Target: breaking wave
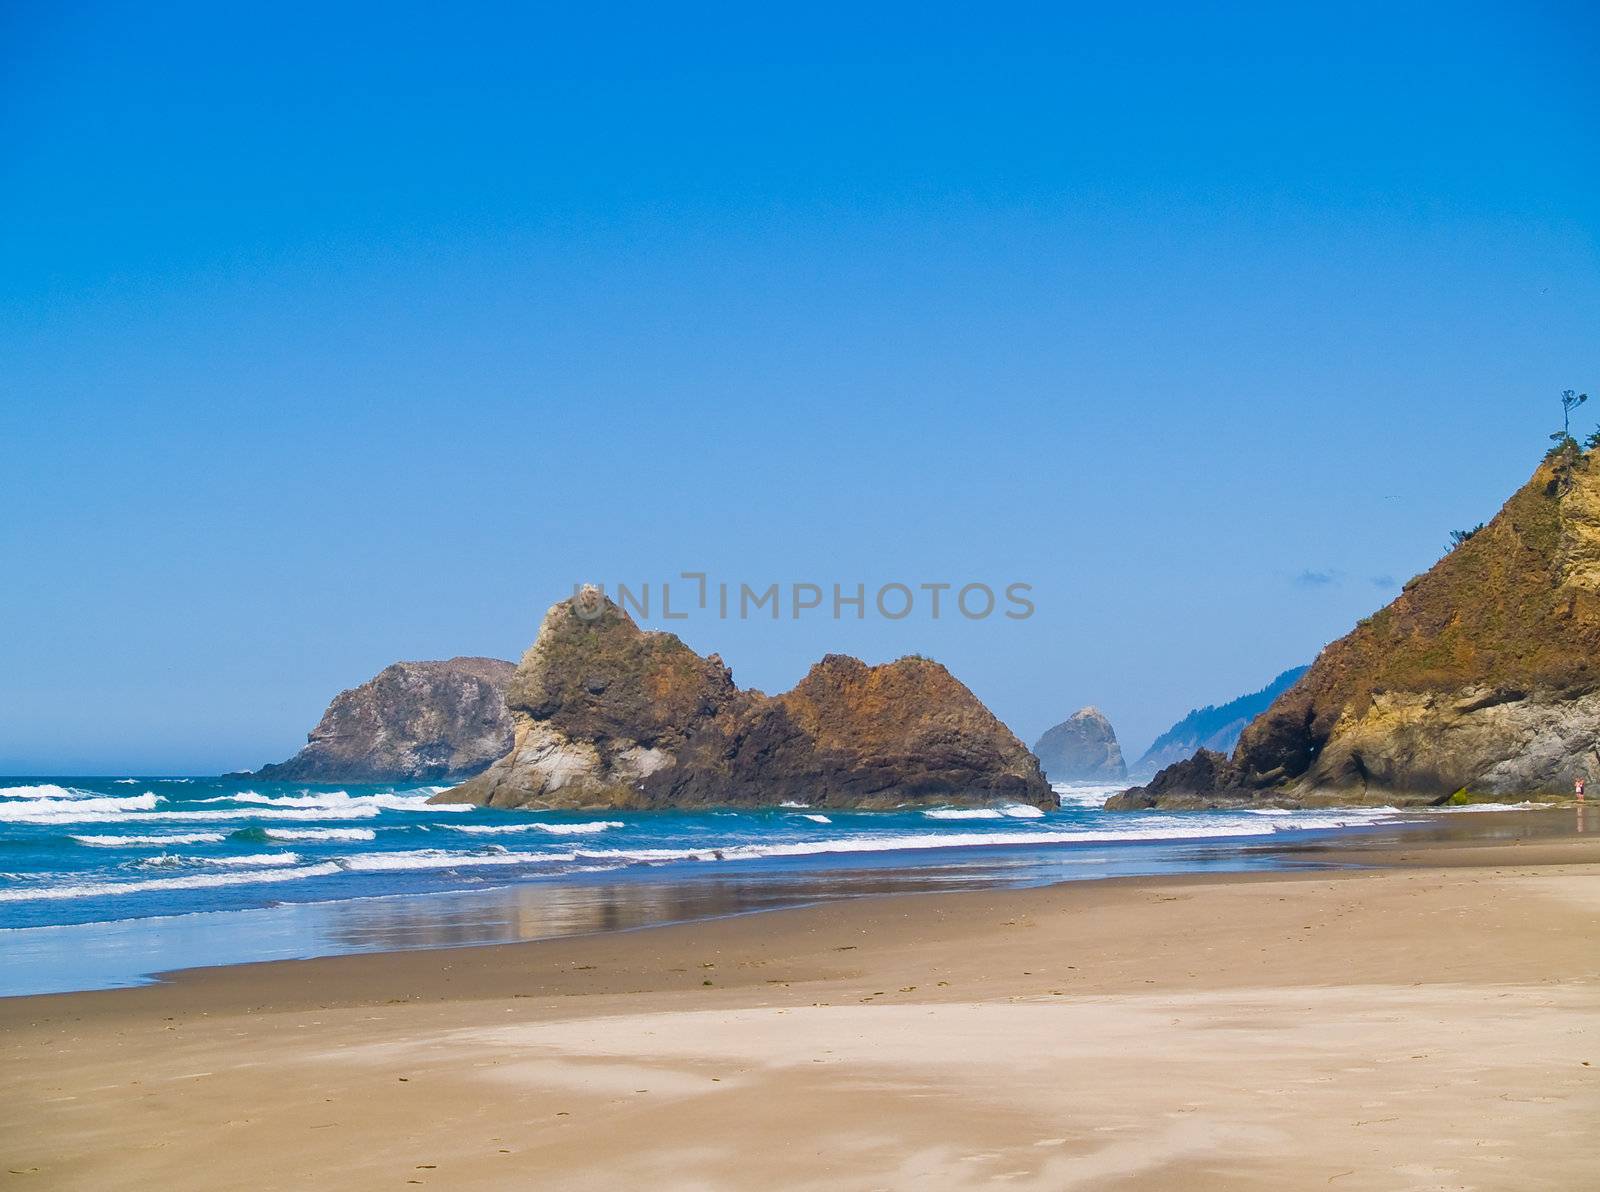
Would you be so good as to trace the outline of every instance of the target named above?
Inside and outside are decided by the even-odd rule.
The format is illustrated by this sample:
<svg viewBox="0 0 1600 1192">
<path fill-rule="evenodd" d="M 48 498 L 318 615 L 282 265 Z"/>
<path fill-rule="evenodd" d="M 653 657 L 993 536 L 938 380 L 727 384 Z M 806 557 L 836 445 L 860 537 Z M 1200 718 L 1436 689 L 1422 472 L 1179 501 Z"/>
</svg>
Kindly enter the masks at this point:
<svg viewBox="0 0 1600 1192">
<path fill-rule="evenodd" d="M 299 863 L 301 859 L 296 853 L 286 852 L 225 857 L 197 857 L 178 854 L 163 854 L 138 862 L 138 866 L 148 868 L 164 868 L 202 866 L 260 867 L 294 865 Z"/>
<path fill-rule="evenodd" d="M 129 812 L 153 811 L 161 798 L 149 792 L 142 795 L 123 798 L 94 796 L 81 797 L 25 796 L 27 801 L 0 803 L 0 822 L 24 823 L 92 822 L 98 819 L 119 817 Z"/>
<path fill-rule="evenodd" d="M 375 840 L 376 833 L 373 829 L 361 828 L 323 828 L 281 829 L 267 828 L 239 833 L 235 835 L 246 836 L 257 833 L 266 840 L 289 842 L 362 842 Z"/>
<path fill-rule="evenodd" d="M 1006 818 L 1023 819 L 1043 818 L 1044 812 L 1038 808 L 1027 805 L 1018 804 L 995 808 L 937 808 L 923 811 L 922 815 L 930 819 L 959 820 L 1000 819 Z"/>
<path fill-rule="evenodd" d="M 607 830 L 626 827 L 622 821 L 594 821 L 577 823 L 554 823 L 532 822 L 524 824 L 492 825 L 449 824 L 444 826 L 459 832 L 487 835 L 510 834 L 539 831 L 554 835 L 568 836 L 597 834 Z"/>
<path fill-rule="evenodd" d="M 159 835 L 74 835 L 69 838 L 80 844 L 101 847 L 130 847 L 153 846 L 163 847 L 187 844 L 218 843 L 228 838 L 223 833 L 202 832 Z"/>
<path fill-rule="evenodd" d="M 0 902 L 11 902 L 68 899 L 134 894 L 167 890 L 177 890 L 292 881 L 341 873 L 341 866 L 331 863 L 288 869 L 272 869 L 235 873 L 207 873 L 129 882 L 103 882 L 59 885 L 48 888 L 20 888 L 0 889 Z"/>
</svg>

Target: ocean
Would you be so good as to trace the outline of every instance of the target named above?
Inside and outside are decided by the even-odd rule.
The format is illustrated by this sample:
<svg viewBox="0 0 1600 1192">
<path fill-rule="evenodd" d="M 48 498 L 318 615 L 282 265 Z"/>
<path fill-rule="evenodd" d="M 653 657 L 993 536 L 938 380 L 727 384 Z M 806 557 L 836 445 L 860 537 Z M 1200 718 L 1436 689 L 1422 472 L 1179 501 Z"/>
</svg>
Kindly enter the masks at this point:
<svg viewBox="0 0 1600 1192">
<path fill-rule="evenodd" d="M 1251 846 L 1403 821 L 1394 810 L 1108 813 L 1099 808 L 1115 786 L 1059 786 L 1062 808 L 920 808 L 889 812 L 845 812 L 793 804 L 771 809 L 680 812 L 528 813 L 428 804 L 438 786 L 279 783 L 213 778 L 0 778 L 0 996 L 134 984 L 173 968 L 375 950 L 500 942 L 637 926 L 867 894 L 1034 884 L 1098 876 L 1284 866 L 1285 853 Z"/>
</svg>

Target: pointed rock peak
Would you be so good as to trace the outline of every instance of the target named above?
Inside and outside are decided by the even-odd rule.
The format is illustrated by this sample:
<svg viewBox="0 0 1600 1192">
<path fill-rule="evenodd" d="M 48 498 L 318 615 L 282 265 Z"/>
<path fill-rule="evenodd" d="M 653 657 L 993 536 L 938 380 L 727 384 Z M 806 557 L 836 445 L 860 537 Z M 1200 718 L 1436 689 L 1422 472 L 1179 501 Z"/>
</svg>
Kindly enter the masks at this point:
<svg viewBox="0 0 1600 1192">
<path fill-rule="evenodd" d="M 1055 803 L 1034 758 L 971 692 L 937 663 L 914 657 L 875 667 L 841 653 L 821 658 L 793 690 L 776 698 L 738 689 L 719 656 L 702 657 L 672 634 L 641 630 L 621 607 L 594 588 L 552 605 L 507 689 L 506 702 L 517 723 L 512 749 L 479 778 L 439 798 L 501 806 L 553 807 L 759 805 L 797 799 L 817 805 L 888 807 L 926 801 Z"/>
</svg>

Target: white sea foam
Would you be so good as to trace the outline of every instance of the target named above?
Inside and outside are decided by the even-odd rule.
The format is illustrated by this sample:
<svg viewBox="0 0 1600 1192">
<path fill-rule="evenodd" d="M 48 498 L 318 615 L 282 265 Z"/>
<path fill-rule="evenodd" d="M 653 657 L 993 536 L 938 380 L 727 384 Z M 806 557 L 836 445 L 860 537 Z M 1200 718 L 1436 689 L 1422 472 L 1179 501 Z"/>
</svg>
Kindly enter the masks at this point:
<svg viewBox="0 0 1600 1192">
<path fill-rule="evenodd" d="M 796 809 L 801 809 L 810 807 L 811 805 L 807 803 L 795 801 L 783 801 L 778 805 L 783 808 Z"/>
<path fill-rule="evenodd" d="M 205 873 L 128 882 L 83 883 L 40 888 L 14 888 L 0 889 L 0 902 L 54 900 L 134 894 L 156 891 L 177 890 L 292 881 L 342 873 L 341 866 L 329 862 L 317 865 L 279 869 L 268 868 L 234 873 Z"/>
<path fill-rule="evenodd" d="M 307 792 L 296 795 L 264 795 L 250 790 L 203 801 L 208 802 L 224 801 L 280 808 L 343 810 L 353 808 L 418 812 L 470 813 L 474 808 L 467 804 L 429 805 L 426 800 L 437 789 L 425 788 L 423 792 L 410 794 L 392 793 L 352 796 L 347 791 Z"/>
<path fill-rule="evenodd" d="M 114 781 L 119 784 L 137 784 L 139 780 L 134 778 L 121 778 Z"/>
<path fill-rule="evenodd" d="M 1051 785 L 1062 807 L 1081 807 L 1089 809 L 1100 809 L 1109 797 L 1127 788 L 1129 783 L 1108 784 L 1072 782 L 1058 782 Z"/>
<path fill-rule="evenodd" d="M 1134 841 L 1214 839 L 1241 836 L 1267 836 L 1290 828 L 1258 819 L 1247 821 L 1242 817 L 1236 820 L 1215 820 L 1204 824 L 1155 822 L 1152 817 L 1126 829 L 1083 831 L 1041 829 L 1026 831 L 958 832 L 840 837 L 828 840 L 686 848 L 578 849 L 580 859 L 614 859 L 643 862 L 699 861 L 737 861 L 773 857 L 1026 845 L 1114 844 Z M 1294 823 L 1295 831 L 1356 826 L 1375 822 L 1379 818 L 1370 812 L 1316 815 Z"/>
<path fill-rule="evenodd" d="M 37 785 L 24 785 L 0 788 L 0 797 L 15 799 L 59 799 L 64 800 L 85 797 L 93 794 L 74 788 L 65 788 L 55 784 L 41 784 Z"/>
<path fill-rule="evenodd" d="M 828 824 L 832 822 L 830 818 L 824 815 L 818 814 L 806 814 L 800 817 L 818 823 Z"/>
<path fill-rule="evenodd" d="M 330 828 L 274 829 L 261 829 L 263 835 L 272 840 L 290 842 L 361 842 L 374 840 L 376 835 L 375 830 L 362 828 Z"/>
<path fill-rule="evenodd" d="M 1041 818 L 1045 815 L 1041 809 L 1027 805 L 1017 804 L 993 808 L 938 808 L 927 810 L 922 813 L 925 817 L 935 819 L 958 820 L 999 819 L 1004 818 L 1027 819 Z"/>
<path fill-rule="evenodd" d="M 186 844 L 217 843 L 227 839 L 224 833 L 202 832 L 159 835 L 76 835 L 69 837 L 80 844 L 104 847 L 134 847 L 149 846 L 166 847 Z"/>
<path fill-rule="evenodd" d="M 492 825 L 450 824 L 442 825 L 452 830 L 466 833 L 487 835 L 510 834 L 537 831 L 564 836 L 597 834 L 606 830 L 625 827 L 623 821 L 593 821 L 576 823 L 555 823 L 533 822 L 521 824 Z"/>
<path fill-rule="evenodd" d="M 143 796 L 133 799 L 89 799 L 62 801 L 45 800 L 0 806 L 0 822 L 77 824 L 82 823 L 180 823 L 225 822 L 244 820 L 288 820 L 309 821 L 369 819 L 381 813 L 374 807 L 314 808 L 242 808 L 207 810 L 144 810 L 153 806 L 157 796 Z M 41 808 L 47 802 L 52 805 Z"/>
<path fill-rule="evenodd" d="M 24 823 L 37 822 L 49 823 L 82 821 L 89 822 L 108 817 L 118 817 L 129 812 L 152 811 L 160 800 L 158 796 L 148 792 L 142 795 L 126 797 L 95 797 L 61 798 L 45 796 L 30 797 L 26 800 L 0 804 L 0 822 Z"/>
<path fill-rule="evenodd" d="M 1514 804 L 1493 803 L 1471 804 L 1459 806 L 1449 806 L 1431 807 L 1420 809 L 1430 812 L 1449 813 L 1472 812 L 1486 812 L 1541 809 L 1549 805 L 1533 802 L 1523 802 Z"/>
<path fill-rule="evenodd" d="M 237 867 L 262 867 L 296 865 L 302 860 L 296 853 L 286 852 L 225 857 L 201 857 L 179 854 L 163 854 L 138 862 L 138 867 L 159 868 L 210 866 Z"/>
<path fill-rule="evenodd" d="M 298 854 L 288 851 L 281 852 L 230 857 L 202 858 L 194 859 L 205 864 L 227 866 L 278 866 L 298 864 L 301 859 Z"/>
<path fill-rule="evenodd" d="M 341 859 L 341 865 L 353 871 L 382 871 L 424 869 L 450 869 L 466 867 L 515 865 L 574 860 L 577 856 L 572 853 L 522 853 L 498 849 L 492 852 L 464 852 L 435 849 L 424 849 L 401 852 L 371 853 Z"/>
</svg>

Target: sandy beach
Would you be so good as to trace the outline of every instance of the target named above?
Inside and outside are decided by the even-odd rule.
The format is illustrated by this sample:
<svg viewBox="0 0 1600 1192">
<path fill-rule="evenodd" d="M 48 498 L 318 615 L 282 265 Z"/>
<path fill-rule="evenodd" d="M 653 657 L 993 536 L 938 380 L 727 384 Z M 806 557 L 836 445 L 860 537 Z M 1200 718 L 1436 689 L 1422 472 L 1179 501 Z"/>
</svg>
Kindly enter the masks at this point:
<svg viewBox="0 0 1600 1192">
<path fill-rule="evenodd" d="M 1571 1189 L 1600 1187 L 1600 948 L 1600 837 L 1555 836 L 1484 842 L 1405 840 L 1343 851 L 1338 859 L 1374 869 L 1077 882 L 1040 889 L 877 898 L 628 932 L 496 947 L 354 956 L 187 972 L 146 988 L 0 1000 L 0 1186 L 20 1189 L 617 1188 Z"/>
</svg>

